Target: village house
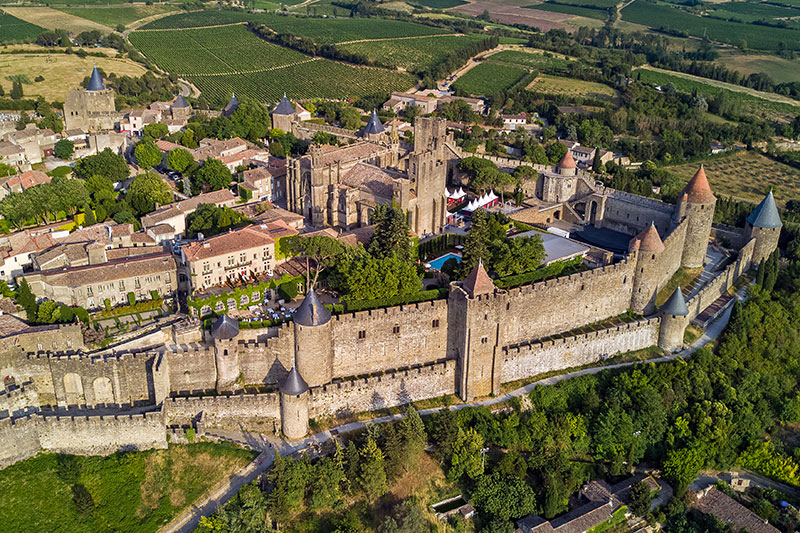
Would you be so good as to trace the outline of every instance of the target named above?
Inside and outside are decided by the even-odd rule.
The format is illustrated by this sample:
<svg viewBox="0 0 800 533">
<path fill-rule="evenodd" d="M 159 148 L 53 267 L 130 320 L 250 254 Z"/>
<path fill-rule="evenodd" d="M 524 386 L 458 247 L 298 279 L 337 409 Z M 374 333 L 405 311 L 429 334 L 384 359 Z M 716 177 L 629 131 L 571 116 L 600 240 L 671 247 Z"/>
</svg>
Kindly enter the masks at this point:
<svg viewBox="0 0 800 533">
<path fill-rule="evenodd" d="M 278 263 L 275 251 L 276 239 L 298 233 L 294 229 L 281 222 L 275 222 L 267 224 L 253 225 L 205 239 L 189 243 L 181 247 L 182 263 L 188 273 L 192 290 L 201 290 L 226 283 L 230 279 L 249 279 L 258 274 L 271 273 Z"/>
<path fill-rule="evenodd" d="M 205 193 L 177 202 L 158 207 L 152 212 L 142 217 L 141 221 L 143 229 L 150 234 L 158 242 L 179 238 L 186 233 L 186 218 L 202 204 L 210 204 L 222 207 L 234 207 L 239 199 L 228 189 L 222 189 Z M 170 233 L 165 227 L 155 231 L 151 231 L 155 226 L 168 225 L 173 229 Z"/>
<path fill-rule="evenodd" d="M 58 139 L 55 133 L 49 129 L 39 129 L 35 124 L 31 123 L 26 125 L 25 129 L 9 133 L 5 135 L 5 141 L 9 142 L 23 149 L 25 153 L 25 162 L 31 164 L 39 163 L 46 157 L 53 156 L 54 146 Z"/>
</svg>

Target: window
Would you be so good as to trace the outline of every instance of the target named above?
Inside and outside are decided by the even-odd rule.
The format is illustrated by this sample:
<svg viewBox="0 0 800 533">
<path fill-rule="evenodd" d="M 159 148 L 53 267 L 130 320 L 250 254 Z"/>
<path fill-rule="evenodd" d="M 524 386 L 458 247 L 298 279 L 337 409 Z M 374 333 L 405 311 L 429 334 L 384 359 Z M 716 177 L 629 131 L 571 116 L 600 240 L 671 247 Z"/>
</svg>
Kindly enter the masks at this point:
<svg viewBox="0 0 800 533">
<path fill-rule="evenodd" d="M 140 286 L 140 281 L 138 277 L 136 278 L 135 279 L 135 288 L 138 289 L 139 289 L 141 285 Z"/>
<path fill-rule="evenodd" d="M 91 286 L 87 286 L 87 296 L 93 296 L 92 288 Z"/>
<path fill-rule="evenodd" d="M 434 328 L 438 328 L 439 326 L 439 321 L 438 319 L 434 319 L 432 322 L 432 327 Z"/>
<path fill-rule="evenodd" d="M 393 334 L 399 334 L 400 332 L 400 327 L 399 325 L 395 325 L 393 328 Z"/>
<path fill-rule="evenodd" d="M 120 280 L 119 283 L 119 290 L 125 290 L 124 281 L 125 280 Z"/>
<path fill-rule="evenodd" d="M 359 330 L 357 338 L 360 339 L 365 339 L 366 337 L 366 330 Z"/>
<path fill-rule="evenodd" d="M 488 338 L 489 337 L 485 336 L 481 338 L 481 344 L 487 344 L 488 342 Z"/>
</svg>

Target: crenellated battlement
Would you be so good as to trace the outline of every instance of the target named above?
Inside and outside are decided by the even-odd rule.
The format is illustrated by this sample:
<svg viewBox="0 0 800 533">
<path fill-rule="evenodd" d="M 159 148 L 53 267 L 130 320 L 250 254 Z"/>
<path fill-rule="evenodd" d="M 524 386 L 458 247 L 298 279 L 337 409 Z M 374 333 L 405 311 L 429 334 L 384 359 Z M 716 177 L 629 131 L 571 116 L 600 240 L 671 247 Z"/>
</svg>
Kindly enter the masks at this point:
<svg viewBox="0 0 800 533">
<path fill-rule="evenodd" d="M 409 313 L 424 312 L 435 310 L 446 310 L 448 304 L 446 299 L 434 300 L 400 305 L 392 307 L 381 308 L 341 314 L 333 316 L 332 319 L 341 322 L 345 322 L 352 319 L 361 320 L 380 320 L 386 318 L 401 316 Z"/>
<path fill-rule="evenodd" d="M 455 369 L 456 361 L 452 359 L 448 359 L 433 363 L 415 367 L 387 371 L 381 374 L 343 380 L 337 380 L 331 383 L 315 387 L 311 389 L 312 395 L 334 391 L 341 391 L 361 387 L 377 387 L 388 381 L 408 378 L 423 377 L 429 375 L 436 375 L 447 372 Z"/>
<path fill-rule="evenodd" d="M 603 329 L 590 332 L 546 340 L 533 340 L 528 342 L 502 347 L 503 352 L 507 356 L 516 355 L 537 350 L 561 347 L 578 342 L 589 342 L 609 336 L 653 326 L 659 326 L 661 319 L 657 317 L 652 317 L 622 324 Z"/>
</svg>

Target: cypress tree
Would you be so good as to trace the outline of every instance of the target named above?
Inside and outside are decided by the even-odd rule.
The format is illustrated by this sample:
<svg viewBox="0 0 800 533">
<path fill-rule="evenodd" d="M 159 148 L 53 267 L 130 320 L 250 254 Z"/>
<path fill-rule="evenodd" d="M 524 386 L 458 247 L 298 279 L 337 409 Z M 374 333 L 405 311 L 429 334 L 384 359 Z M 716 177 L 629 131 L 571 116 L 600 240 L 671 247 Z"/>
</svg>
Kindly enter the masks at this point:
<svg viewBox="0 0 800 533">
<path fill-rule="evenodd" d="M 372 502 L 388 491 L 383 453 L 372 437 L 369 437 L 361 450 L 360 455 L 361 461 L 358 479 L 362 489 L 366 496 L 368 501 Z"/>
<path fill-rule="evenodd" d="M 87 203 L 84 207 L 85 218 L 84 219 L 84 226 L 89 226 L 93 225 L 97 223 L 96 217 L 94 212 Z"/>
<path fill-rule="evenodd" d="M 765 273 L 766 267 L 764 258 L 762 259 L 759 264 L 756 277 L 756 283 L 758 286 L 763 288 L 765 279 Z"/>
</svg>

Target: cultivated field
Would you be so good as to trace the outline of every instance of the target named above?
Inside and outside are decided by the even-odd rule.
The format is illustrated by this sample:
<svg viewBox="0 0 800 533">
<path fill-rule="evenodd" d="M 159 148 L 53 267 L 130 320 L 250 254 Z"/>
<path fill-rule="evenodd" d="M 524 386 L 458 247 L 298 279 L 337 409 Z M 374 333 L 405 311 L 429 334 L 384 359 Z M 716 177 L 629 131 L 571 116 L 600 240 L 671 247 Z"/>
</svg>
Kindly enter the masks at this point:
<svg viewBox="0 0 800 533">
<path fill-rule="evenodd" d="M 168 5 L 139 5 L 133 6 L 121 5 L 119 6 L 75 7 L 62 7 L 56 8 L 60 11 L 113 28 L 120 24 L 127 25 L 138 20 L 155 15 L 175 11 L 175 7 Z"/>
<path fill-rule="evenodd" d="M 567 28 L 563 22 L 570 17 L 569 15 L 514 6 L 502 5 L 490 2 L 473 2 L 468 4 L 454 8 L 455 11 L 466 14 L 476 16 L 481 15 L 484 11 L 488 11 L 492 20 L 496 20 L 508 24 L 525 24 L 532 27 L 536 27 L 543 31 L 548 31 L 551 29 L 563 29 Z"/>
<path fill-rule="evenodd" d="M 24 531 L 90 533 L 101 531 L 120 531 L 142 533 L 154 532 L 190 505 L 207 490 L 243 467 L 254 458 L 254 452 L 225 445 L 200 443 L 191 445 L 173 445 L 167 450 L 120 453 L 106 457 L 59 456 L 55 454 L 42 454 L 0 471 L 0 513 L 4 531 Z M 75 501 L 77 492 L 90 495 L 90 499 L 80 498 L 81 503 L 90 507 L 83 512 L 79 511 Z M 76 492 L 77 485 L 85 489 Z"/>
<path fill-rule="evenodd" d="M 383 69 L 359 67 L 324 59 L 311 57 L 267 42 L 257 37 L 241 25 L 223 27 L 165 31 L 135 31 L 129 35 L 131 42 L 162 69 L 185 77 L 202 91 L 211 104 L 224 104 L 233 93 L 271 103 L 277 101 L 285 92 L 292 98 L 326 97 L 331 98 L 350 98 L 411 88 L 415 81 L 409 74 Z"/>
<path fill-rule="evenodd" d="M 413 0 L 413 3 L 432 8 L 437 9 L 445 9 L 454 7 L 468 3 L 462 0 Z"/>
<path fill-rule="evenodd" d="M 16 7 L 12 8 L 2 8 L 7 12 L 21 19 L 44 28 L 51 29 L 64 29 L 72 32 L 79 33 L 85 31 L 98 30 L 104 33 L 109 33 L 112 29 L 107 26 L 73 15 L 54 9 L 46 7 Z"/>
<path fill-rule="evenodd" d="M 778 49 L 781 42 L 789 49 L 800 49 L 800 30 L 771 27 L 735 22 L 709 17 L 702 17 L 691 14 L 671 4 L 648 2 L 644 0 L 636 0 L 621 11 L 623 20 L 656 28 L 666 28 L 680 31 L 692 36 L 708 38 L 712 40 L 737 45 L 744 41 L 747 47 L 754 49 Z"/>
<path fill-rule="evenodd" d="M 745 55 L 739 54 L 735 55 L 722 53 L 716 62 L 729 69 L 736 70 L 747 76 L 753 73 L 762 73 L 766 74 L 776 82 L 781 83 L 800 81 L 800 60 L 789 60 L 767 55 Z"/>
<path fill-rule="evenodd" d="M 776 94 L 757 91 L 753 89 L 718 81 L 698 77 L 687 74 L 668 71 L 651 67 L 644 67 L 636 70 L 636 75 L 642 81 L 656 85 L 671 83 L 680 91 L 689 92 L 696 90 L 707 97 L 715 95 L 722 91 L 726 91 L 726 96 L 732 101 L 737 102 L 743 112 L 760 114 L 769 118 L 785 120 L 796 115 L 800 109 L 800 103 L 787 97 Z"/>
<path fill-rule="evenodd" d="M 89 57 L 81 58 L 74 54 L 52 53 L 54 54 L 0 54 L 0 72 L 4 73 L 0 81 L 5 87 L 5 93 L 9 93 L 11 83 L 4 78 L 8 75 L 27 74 L 32 81 L 37 74 L 45 77 L 44 81 L 22 85 L 25 97 L 34 96 L 41 96 L 48 101 L 63 101 L 68 90 L 79 87 L 82 80 L 90 74 L 92 69 L 95 65 L 108 73 L 113 72 L 118 75 L 141 76 L 146 70 L 142 65 L 126 59 Z"/>
<path fill-rule="evenodd" d="M 599 100 L 611 102 L 616 98 L 617 92 L 609 86 L 598 83 L 580 80 L 551 76 L 543 75 L 536 78 L 527 88 L 529 90 L 547 94 L 558 95 L 563 95 L 572 98 L 579 98 Z"/>
<path fill-rule="evenodd" d="M 605 8 L 586 7 L 575 5 L 568 5 L 546 2 L 539 4 L 524 6 L 526 8 L 557 13 L 568 14 L 599 20 L 607 20 L 609 13 Z"/>
<path fill-rule="evenodd" d="M 753 203 L 760 202 L 769 189 L 773 188 L 776 200 L 782 206 L 787 200 L 800 198 L 800 171 L 784 164 L 776 162 L 760 154 L 753 152 L 740 151 L 727 157 L 711 159 L 704 163 L 705 171 L 713 190 L 717 196 L 730 196 Z M 678 176 L 687 183 L 697 170 L 698 162 L 693 162 L 684 165 L 667 167 L 668 171 Z"/>
<path fill-rule="evenodd" d="M 493 62 L 497 62 L 537 69 L 561 69 L 566 67 L 570 61 L 564 56 L 539 50 L 531 52 L 518 50 L 504 50 L 488 57 L 487 60 Z"/>
<path fill-rule="evenodd" d="M 513 65 L 509 65 L 488 61 L 484 61 L 473 68 L 457 79 L 453 84 L 453 86 L 469 94 L 476 95 L 490 95 L 506 89 L 518 81 L 529 72 L 528 69 Z"/>
<path fill-rule="evenodd" d="M 311 18 L 261 13 L 254 14 L 235 11 L 210 11 L 171 15 L 145 25 L 140 29 L 166 29 L 199 27 L 246 22 L 263 24 L 278 33 L 289 33 L 310 39 L 319 44 L 331 44 L 349 42 L 366 39 L 391 39 L 403 37 L 431 36 L 452 33 L 444 29 L 413 23 L 393 20 L 349 18 L 335 19 Z"/>
<path fill-rule="evenodd" d="M 19 43 L 32 41 L 37 35 L 43 31 L 43 28 L 15 17 L 7 13 L 0 12 L 0 43 Z"/>
<path fill-rule="evenodd" d="M 391 40 L 365 41 L 337 45 L 337 47 L 350 52 L 361 54 L 382 64 L 401 68 L 412 71 L 424 70 L 446 57 L 453 51 L 468 47 L 477 42 L 487 38 L 487 35 L 477 34 L 467 35 L 453 34 L 444 36 L 412 38 L 406 38 Z"/>
</svg>

